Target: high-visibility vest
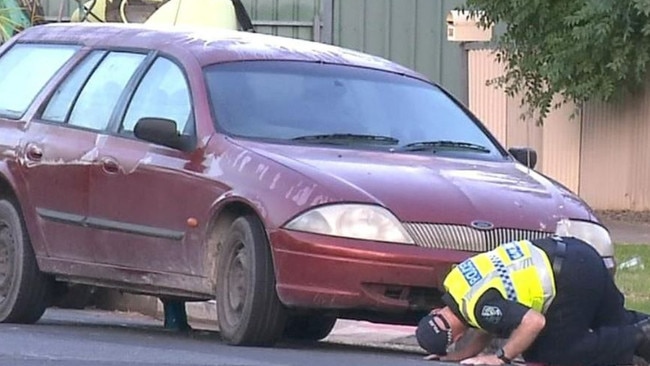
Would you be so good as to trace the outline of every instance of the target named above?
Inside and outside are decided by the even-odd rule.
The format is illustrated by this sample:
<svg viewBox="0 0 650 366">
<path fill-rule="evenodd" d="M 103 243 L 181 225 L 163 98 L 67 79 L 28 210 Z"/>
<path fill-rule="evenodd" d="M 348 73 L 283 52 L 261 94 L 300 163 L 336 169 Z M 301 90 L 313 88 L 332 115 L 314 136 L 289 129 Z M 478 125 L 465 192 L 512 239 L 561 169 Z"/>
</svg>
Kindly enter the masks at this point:
<svg viewBox="0 0 650 366">
<path fill-rule="evenodd" d="M 480 328 L 475 316 L 475 307 L 482 294 L 493 288 L 499 291 L 505 299 L 519 303 L 542 313 L 546 312 L 556 294 L 554 275 L 551 263 L 546 253 L 528 241 L 520 241 L 503 244 L 491 251 L 479 254 L 464 261 L 450 271 L 443 284 L 447 293 L 455 300 L 461 313 L 467 322 L 473 327 Z"/>
</svg>

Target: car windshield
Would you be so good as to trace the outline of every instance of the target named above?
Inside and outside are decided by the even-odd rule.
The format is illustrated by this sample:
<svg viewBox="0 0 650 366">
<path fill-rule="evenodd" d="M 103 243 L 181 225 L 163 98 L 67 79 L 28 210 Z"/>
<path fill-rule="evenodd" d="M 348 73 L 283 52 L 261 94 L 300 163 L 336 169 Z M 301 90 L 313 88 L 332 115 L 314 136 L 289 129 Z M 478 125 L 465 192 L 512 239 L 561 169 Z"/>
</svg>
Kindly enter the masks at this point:
<svg viewBox="0 0 650 366">
<path fill-rule="evenodd" d="M 388 72 L 340 65 L 331 65 L 303 62 L 252 61 L 212 65 L 206 68 L 205 73 L 217 129 L 227 134 L 242 137 L 300 144 L 334 145 L 354 148 L 381 149 L 404 153 L 432 154 L 470 154 L 479 158 L 498 159 L 503 157 L 503 150 L 450 98 L 438 87 L 420 80 Z"/>
</svg>

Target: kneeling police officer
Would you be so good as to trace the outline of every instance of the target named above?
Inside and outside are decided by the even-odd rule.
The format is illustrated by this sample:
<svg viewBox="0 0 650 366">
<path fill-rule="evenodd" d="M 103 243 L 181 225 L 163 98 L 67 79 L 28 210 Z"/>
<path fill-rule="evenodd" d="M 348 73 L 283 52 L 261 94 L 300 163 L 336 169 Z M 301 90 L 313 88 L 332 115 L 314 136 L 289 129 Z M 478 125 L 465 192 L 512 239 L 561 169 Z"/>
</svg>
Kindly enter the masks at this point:
<svg viewBox="0 0 650 366">
<path fill-rule="evenodd" d="M 492 365 L 507 364 L 521 355 L 527 363 L 542 363 L 548 365 L 631 365 L 634 354 L 650 362 L 650 322 L 646 314 L 625 309 L 623 295 L 616 286 L 602 259 L 592 246 L 576 238 L 564 237 L 553 237 L 539 240 L 506 243 L 491 251 L 473 256 L 452 269 L 443 282 L 446 293 L 442 296 L 446 307 L 434 309 L 421 320 L 416 331 L 416 337 L 421 347 L 431 354 L 428 358 L 472 364 Z M 477 356 L 495 336 L 508 339 L 496 353 Z M 447 348 L 463 336 L 469 328 L 475 328 L 464 347 L 447 354 Z"/>
</svg>

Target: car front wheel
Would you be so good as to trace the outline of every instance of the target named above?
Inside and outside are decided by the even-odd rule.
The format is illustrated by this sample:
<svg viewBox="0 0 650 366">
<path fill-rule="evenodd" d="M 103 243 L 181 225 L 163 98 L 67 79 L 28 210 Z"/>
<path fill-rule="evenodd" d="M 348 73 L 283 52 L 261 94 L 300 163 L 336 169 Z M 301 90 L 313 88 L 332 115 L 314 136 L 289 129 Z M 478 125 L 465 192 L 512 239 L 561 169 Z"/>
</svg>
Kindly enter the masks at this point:
<svg viewBox="0 0 650 366">
<path fill-rule="evenodd" d="M 274 285 L 276 285 L 270 248 L 264 229 L 258 218 L 249 215 L 237 218 L 232 224 L 219 250 L 217 265 L 217 316 L 221 336 L 226 342 L 233 345 L 264 346 L 273 345 L 281 336 L 286 322 L 286 310 L 280 302 Z"/>
<path fill-rule="evenodd" d="M 40 319 L 48 305 L 52 280 L 40 271 L 37 265 L 35 256 L 20 214 L 14 205 L 3 198 L 0 202 L 0 322 L 7 323 L 34 323 Z"/>
</svg>

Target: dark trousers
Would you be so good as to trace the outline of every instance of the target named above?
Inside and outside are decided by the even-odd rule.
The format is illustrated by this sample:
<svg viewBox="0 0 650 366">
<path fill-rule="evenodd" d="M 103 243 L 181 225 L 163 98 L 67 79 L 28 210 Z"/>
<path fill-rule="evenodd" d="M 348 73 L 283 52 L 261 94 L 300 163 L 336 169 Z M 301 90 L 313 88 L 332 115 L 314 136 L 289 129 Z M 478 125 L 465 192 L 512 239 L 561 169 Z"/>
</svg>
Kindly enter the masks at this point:
<svg viewBox="0 0 650 366">
<path fill-rule="evenodd" d="M 164 327 L 167 329 L 183 331 L 192 329 L 191 328 L 188 323 L 185 302 L 180 300 L 164 298 L 160 298 L 161 302 L 163 303 L 164 315 Z"/>
<path fill-rule="evenodd" d="M 632 364 L 632 359 L 636 346 L 636 330 L 632 325 L 648 315 L 624 309 L 624 297 L 616 286 L 612 277 L 608 272 L 601 258 L 593 248 L 581 242 L 571 239 L 564 239 L 567 246 L 565 257 L 560 274 L 556 278 L 557 295 L 546 314 L 546 326 L 531 347 L 523 354 L 525 361 L 553 365 L 619 365 Z"/>
</svg>

